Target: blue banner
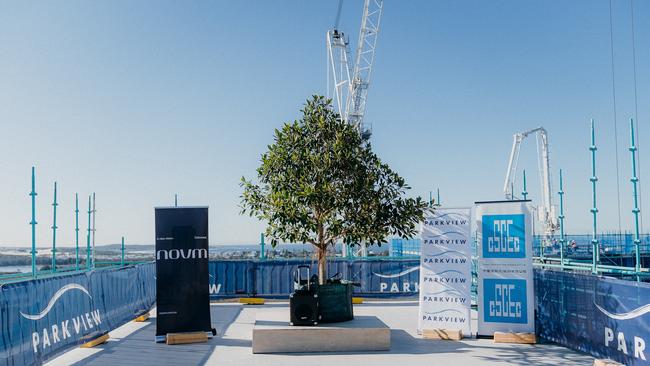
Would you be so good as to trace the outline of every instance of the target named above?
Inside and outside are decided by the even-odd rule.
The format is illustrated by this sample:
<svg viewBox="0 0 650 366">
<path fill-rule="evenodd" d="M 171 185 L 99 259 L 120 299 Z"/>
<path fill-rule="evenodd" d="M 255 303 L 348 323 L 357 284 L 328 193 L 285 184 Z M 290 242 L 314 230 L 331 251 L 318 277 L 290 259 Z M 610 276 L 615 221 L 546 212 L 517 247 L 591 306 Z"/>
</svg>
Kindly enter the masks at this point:
<svg viewBox="0 0 650 366">
<path fill-rule="evenodd" d="M 10 366 L 40 364 L 54 355 L 76 345 L 83 343 L 120 326 L 151 309 L 155 301 L 155 269 L 153 263 L 116 269 L 106 269 L 31 280 L 1 285 L 0 290 L 1 327 L 0 336 L 0 365 Z"/>
<path fill-rule="evenodd" d="M 541 337 L 573 349 L 589 353 L 600 358 L 608 358 L 629 365 L 650 365 L 650 309 L 650 284 L 639 282 L 620 280 L 606 277 L 547 270 L 535 270 L 535 279 L 537 310 L 537 331 Z"/>
<path fill-rule="evenodd" d="M 226 260 L 210 261 L 209 265 L 210 295 L 211 299 L 215 299 L 244 296 L 259 296 L 281 298 L 287 298 L 293 290 L 293 284 L 292 275 L 297 266 L 305 264 L 311 266 L 311 273 L 316 273 L 317 263 L 313 261 L 297 259 L 287 260 L 255 261 L 232 261 Z M 418 294 L 419 288 L 419 259 L 394 260 L 353 260 L 337 259 L 328 261 L 328 272 L 330 276 L 340 273 L 343 279 L 360 283 L 360 287 L 354 287 L 355 295 L 369 295 L 381 297 L 414 296 Z"/>
</svg>

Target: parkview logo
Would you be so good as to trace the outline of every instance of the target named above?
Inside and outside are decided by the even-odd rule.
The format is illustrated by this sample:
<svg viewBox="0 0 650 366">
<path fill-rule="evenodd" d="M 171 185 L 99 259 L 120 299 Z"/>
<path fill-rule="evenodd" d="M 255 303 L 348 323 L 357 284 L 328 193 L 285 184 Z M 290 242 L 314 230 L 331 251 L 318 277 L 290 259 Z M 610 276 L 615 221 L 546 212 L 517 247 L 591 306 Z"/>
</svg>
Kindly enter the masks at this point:
<svg viewBox="0 0 650 366">
<path fill-rule="evenodd" d="M 64 320 L 59 323 L 49 324 L 38 331 L 32 333 L 32 344 L 34 353 L 38 353 L 39 349 L 43 350 L 55 344 L 86 332 L 100 325 L 102 321 L 99 310 L 95 310 Z M 25 318 L 34 321 L 38 321 L 46 317 L 60 299 L 66 292 L 74 290 L 80 291 L 91 299 L 92 297 L 87 289 L 76 282 L 65 285 L 55 292 L 45 308 L 41 311 L 35 314 L 28 314 L 21 311 L 20 314 Z"/>
<path fill-rule="evenodd" d="M 192 259 L 208 259 L 208 253 L 207 249 L 170 249 L 166 250 L 162 249 L 156 252 L 156 259 L 161 260 Z"/>
</svg>

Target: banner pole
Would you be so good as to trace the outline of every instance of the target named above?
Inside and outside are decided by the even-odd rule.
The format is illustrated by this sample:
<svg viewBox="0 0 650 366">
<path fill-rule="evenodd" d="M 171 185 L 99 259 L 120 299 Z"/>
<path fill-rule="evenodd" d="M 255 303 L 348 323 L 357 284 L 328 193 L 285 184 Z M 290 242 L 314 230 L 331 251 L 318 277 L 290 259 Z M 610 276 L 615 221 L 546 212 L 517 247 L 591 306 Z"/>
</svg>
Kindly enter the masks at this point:
<svg viewBox="0 0 650 366">
<path fill-rule="evenodd" d="M 563 187 L 563 172 L 561 168 L 559 171 L 559 191 L 558 191 L 560 206 L 560 214 L 558 217 L 560 221 L 560 250 L 561 268 L 564 269 L 565 260 L 564 259 L 565 244 L 564 221 L 565 216 L 564 213 L 564 209 L 563 198 L 564 194 Z"/>
<path fill-rule="evenodd" d="M 91 248 L 90 244 L 91 226 L 91 195 L 89 195 L 88 200 L 88 212 L 87 210 L 88 216 L 87 237 L 86 261 L 86 270 L 90 272 L 91 266 Z"/>
<path fill-rule="evenodd" d="M 35 227 L 37 223 L 36 218 L 36 213 L 35 198 L 37 194 L 35 190 L 35 168 L 33 165 L 32 169 L 31 184 L 31 191 L 29 195 L 31 196 L 31 208 L 32 214 L 30 223 L 31 227 L 32 246 L 31 253 L 32 271 L 32 275 L 35 279 L 37 275 L 36 266 L 36 232 Z"/>
<path fill-rule="evenodd" d="M 640 282 L 640 277 L 638 274 L 641 270 L 640 243 L 639 215 L 640 211 L 638 203 L 638 189 L 637 185 L 639 180 L 637 176 L 636 165 L 636 153 L 637 149 L 635 142 L 634 119 L 630 119 L 630 129 L 631 145 L 628 150 L 631 152 L 632 174 L 631 181 L 633 185 L 633 196 L 634 208 L 632 211 L 634 215 L 635 225 L 635 234 L 634 238 L 635 254 L 635 268 L 637 275 L 637 281 Z"/>
<path fill-rule="evenodd" d="M 526 176 L 526 172 L 527 171 L 523 170 L 523 188 L 522 195 L 524 200 L 527 200 L 527 194 L 528 196 L 527 187 Z"/>
<path fill-rule="evenodd" d="M 597 148 L 595 142 L 595 135 L 594 120 L 591 118 L 591 144 L 589 148 L 591 152 L 591 157 L 592 175 L 590 179 L 592 186 L 593 206 L 591 210 L 593 217 L 593 234 L 591 242 L 592 242 L 592 273 L 597 274 L 597 265 L 599 261 L 599 243 L 597 237 L 597 211 L 598 213 L 596 197 L 596 183 L 598 179 L 596 175 L 596 152 Z"/>
<path fill-rule="evenodd" d="M 78 197 L 78 193 L 75 193 L 75 270 L 78 271 L 79 269 L 79 218 Z"/>
<path fill-rule="evenodd" d="M 96 268 L 96 250 L 95 246 L 96 228 L 96 213 L 95 196 L 95 192 L 93 192 L 92 195 L 92 262 L 92 269 Z"/>
<path fill-rule="evenodd" d="M 56 221 L 57 215 L 56 217 L 58 203 L 57 202 L 57 183 L 55 180 L 54 185 L 54 198 L 52 206 L 53 206 L 53 224 L 51 228 L 53 233 L 52 240 L 52 272 L 56 272 L 56 232 L 57 228 Z"/>
<path fill-rule="evenodd" d="M 121 266 L 123 267 L 125 263 L 124 261 L 125 255 L 125 245 L 124 236 L 122 236 L 121 239 Z"/>
</svg>

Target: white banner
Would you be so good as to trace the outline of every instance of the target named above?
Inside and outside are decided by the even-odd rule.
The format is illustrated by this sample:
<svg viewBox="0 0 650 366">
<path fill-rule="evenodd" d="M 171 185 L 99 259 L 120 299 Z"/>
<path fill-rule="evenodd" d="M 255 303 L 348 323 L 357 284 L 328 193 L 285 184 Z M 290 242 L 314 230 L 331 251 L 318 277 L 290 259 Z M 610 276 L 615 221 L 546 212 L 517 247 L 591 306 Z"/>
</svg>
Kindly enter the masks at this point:
<svg viewBox="0 0 650 366">
<path fill-rule="evenodd" d="M 531 215 L 526 201 L 502 201 L 498 202 L 476 202 L 476 222 L 479 260 L 478 261 L 478 287 L 479 311 L 478 334 L 492 336 L 494 332 L 534 332 L 534 289 L 532 260 L 533 254 L 533 239 Z"/>
<path fill-rule="evenodd" d="M 470 324 L 471 320 L 470 312 L 471 302 L 471 213 L 471 208 L 438 208 L 433 215 L 425 217 L 425 221 L 421 225 L 421 250 L 419 320 L 418 331 L 429 329 L 461 330 L 466 337 L 471 334 Z"/>
</svg>

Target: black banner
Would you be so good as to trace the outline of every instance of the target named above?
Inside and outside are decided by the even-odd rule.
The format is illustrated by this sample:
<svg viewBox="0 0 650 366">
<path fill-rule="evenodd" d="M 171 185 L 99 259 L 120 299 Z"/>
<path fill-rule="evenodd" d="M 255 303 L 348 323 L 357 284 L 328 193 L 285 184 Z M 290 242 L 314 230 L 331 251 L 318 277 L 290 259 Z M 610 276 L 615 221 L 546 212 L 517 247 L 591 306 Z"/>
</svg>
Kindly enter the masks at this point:
<svg viewBox="0 0 650 366">
<path fill-rule="evenodd" d="M 168 207 L 170 208 L 155 208 L 156 256 L 157 321 L 156 336 L 164 336 L 169 333 L 211 331 L 209 295 L 208 250 L 208 207 Z"/>
</svg>

